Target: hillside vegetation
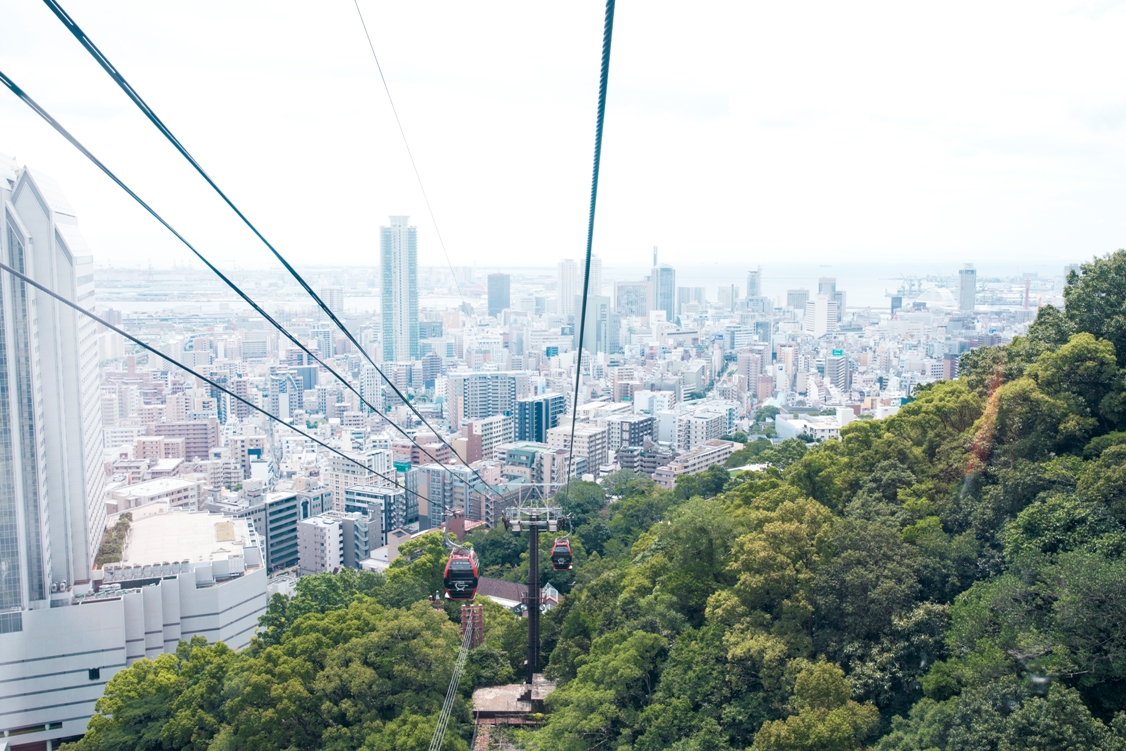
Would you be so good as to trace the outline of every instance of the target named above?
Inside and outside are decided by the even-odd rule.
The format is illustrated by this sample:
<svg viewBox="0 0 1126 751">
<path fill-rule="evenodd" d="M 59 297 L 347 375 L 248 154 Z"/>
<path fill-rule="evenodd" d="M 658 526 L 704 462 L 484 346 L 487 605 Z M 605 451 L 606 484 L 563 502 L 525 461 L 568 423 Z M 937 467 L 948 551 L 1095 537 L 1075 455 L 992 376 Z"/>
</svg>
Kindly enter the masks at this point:
<svg viewBox="0 0 1126 751">
<path fill-rule="evenodd" d="M 1093 262 L 1068 281 L 1065 312 L 1043 307 L 1025 338 L 964 355 L 960 380 L 924 386 L 893 418 L 852 422 L 839 440 L 818 444 L 753 442 L 730 464 L 769 463 L 767 471 L 730 476 L 718 469 L 686 479 L 671 493 L 630 472 L 614 473 L 598 485 L 577 482 L 560 500 L 574 519 L 575 569 L 548 576 L 566 596 L 542 624 L 548 675 L 560 679 L 545 726 L 519 738 L 528 748 L 548 751 L 909 750 L 976 751 L 1126 749 L 1126 289 L 1126 251 Z M 425 749 L 452 665 L 458 631 L 447 616 L 418 601 L 438 587 L 442 557 L 436 535 L 419 540 L 419 557 L 382 577 L 352 573 L 303 579 L 295 599 L 275 598 L 252 647 L 237 656 L 221 645 L 183 644 L 178 654 L 139 662 L 112 679 L 80 749 Z M 472 686 L 512 680 L 521 662 L 524 623 L 490 606 L 487 644 L 476 650 L 445 748 L 465 749 L 471 722 L 465 696 Z M 472 538 L 488 574 L 519 580 L 527 571 L 526 538 L 495 529 Z M 549 570 L 545 539 L 540 568 Z"/>
</svg>

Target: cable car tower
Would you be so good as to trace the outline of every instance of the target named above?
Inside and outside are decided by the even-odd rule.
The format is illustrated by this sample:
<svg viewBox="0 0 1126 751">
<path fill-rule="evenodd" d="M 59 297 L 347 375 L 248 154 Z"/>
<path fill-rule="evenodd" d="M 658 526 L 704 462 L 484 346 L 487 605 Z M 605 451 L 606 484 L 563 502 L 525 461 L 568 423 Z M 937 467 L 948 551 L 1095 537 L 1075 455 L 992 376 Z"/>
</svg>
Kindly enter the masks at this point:
<svg viewBox="0 0 1126 751">
<path fill-rule="evenodd" d="M 502 519 L 506 529 L 514 533 L 529 532 L 529 561 L 527 607 L 528 623 L 528 632 L 526 674 L 525 682 L 530 685 L 533 681 L 533 675 L 539 671 L 540 657 L 540 589 L 539 556 L 539 532 L 543 530 L 552 533 L 564 531 L 567 521 L 560 507 L 546 506 L 520 506 L 505 509 Z"/>
</svg>

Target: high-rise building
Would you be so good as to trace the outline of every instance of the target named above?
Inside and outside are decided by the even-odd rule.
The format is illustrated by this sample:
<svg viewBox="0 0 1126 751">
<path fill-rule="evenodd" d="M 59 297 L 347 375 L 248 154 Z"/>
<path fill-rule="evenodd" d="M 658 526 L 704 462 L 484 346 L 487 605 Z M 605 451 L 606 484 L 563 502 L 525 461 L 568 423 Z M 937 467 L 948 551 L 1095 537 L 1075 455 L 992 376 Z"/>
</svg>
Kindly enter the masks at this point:
<svg viewBox="0 0 1126 751">
<path fill-rule="evenodd" d="M 450 425 L 456 429 L 461 429 L 469 420 L 489 417 L 500 414 L 514 414 L 517 397 L 526 394 L 528 375 L 522 372 L 457 372 L 449 374 L 447 382 L 447 396 L 450 406 Z"/>
<path fill-rule="evenodd" d="M 546 443 L 548 430 L 558 425 L 559 417 L 566 409 L 566 397 L 562 394 L 551 394 L 543 396 L 517 400 L 516 441 L 529 441 L 539 443 Z"/>
<path fill-rule="evenodd" d="M 588 287 L 588 294 L 592 296 L 597 295 L 601 295 L 603 286 L 602 277 L 602 260 L 596 255 L 592 255 L 590 270 L 590 279 Z M 579 295 L 583 291 L 579 288 Z"/>
<path fill-rule="evenodd" d="M 650 309 L 649 305 L 650 299 L 651 284 L 644 281 L 637 282 L 614 282 L 615 311 L 621 316 L 646 316 Z"/>
<path fill-rule="evenodd" d="M 572 259 L 564 259 L 557 264 L 557 290 L 559 298 L 559 312 L 564 317 L 575 315 L 574 302 L 576 295 L 581 294 L 579 286 L 578 269 L 576 262 Z"/>
<path fill-rule="evenodd" d="M 843 391 L 849 388 L 849 380 L 850 371 L 847 356 L 843 354 L 833 354 L 826 358 L 825 367 L 825 380 L 837 388 Z"/>
<path fill-rule="evenodd" d="M 330 286 L 322 289 L 321 296 L 326 305 L 332 312 L 338 316 L 344 315 L 344 288 L 337 286 Z"/>
<path fill-rule="evenodd" d="M 787 307 L 803 312 L 810 297 L 809 290 L 803 289 L 793 289 L 787 291 Z"/>
<path fill-rule="evenodd" d="M 582 332 L 584 337 L 583 346 L 585 351 L 596 353 L 600 352 L 615 353 L 620 351 L 620 315 L 611 310 L 610 297 L 590 295 L 587 301 L 585 330 Z M 573 334 L 574 344 L 577 349 L 580 330 L 576 323 Z M 576 301 L 576 316 L 581 315 L 581 296 Z"/>
<path fill-rule="evenodd" d="M 653 267 L 650 278 L 651 292 L 650 299 L 651 303 L 650 310 L 664 310 L 666 314 L 666 320 L 670 322 L 676 322 L 676 279 L 675 270 L 667 264 Z"/>
<path fill-rule="evenodd" d="M 686 304 L 695 303 L 703 306 L 705 302 L 705 287 L 677 287 L 677 311 L 678 315 L 682 313 Z"/>
<path fill-rule="evenodd" d="M 748 299 L 762 297 L 761 279 L 762 271 L 761 267 L 750 271 L 749 270 L 747 280 L 747 295 Z"/>
<path fill-rule="evenodd" d="M 105 474 L 102 468 L 102 427 L 96 326 L 91 320 L 5 273 L 0 276 L 0 515 L 0 634 L 21 630 L 23 611 L 46 607 L 49 600 L 69 605 L 71 584 L 88 581 L 94 558 L 105 528 Z M 77 227 L 75 213 L 54 181 L 27 168 L 20 170 L 0 159 L 0 212 L 0 257 L 11 266 L 92 311 L 94 306 L 94 261 Z"/>
<path fill-rule="evenodd" d="M 814 298 L 806 303 L 803 325 L 803 331 L 816 337 L 821 337 L 838 329 L 837 303 L 833 296 L 826 294 L 819 294 Z"/>
<path fill-rule="evenodd" d="M 719 286 L 717 290 L 717 298 L 720 308 L 725 312 L 731 312 L 735 309 L 736 303 L 739 298 L 739 287 L 734 284 L 725 284 Z"/>
<path fill-rule="evenodd" d="M 510 274 L 494 273 L 487 276 L 488 296 L 488 316 L 497 317 L 502 311 L 511 307 L 510 294 Z"/>
<path fill-rule="evenodd" d="M 132 520 L 114 519 L 113 529 L 123 567 L 112 558 L 93 570 L 107 524 L 102 447 L 101 397 L 96 326 L 89 318 L 4 273 L 0 277 L 0 662 L 0 746 L 18 749 L 57 748 L 61 740 L 82 735 L 107 682 L 119 671 L 142 657 L 153 658 L 198 634 L 238 649 L 247 645 L 267 601 L 265 569 L 254 529 L 243 520 L 217 525 L 217 517 L 175 509 L 169 499 L 131 510 Z M 94 309 L 94 261 L 77 227 L 75 214 L 57 184 L 0 156 L 0 259 L 86 309 Z"/>
<path fill-rule="evenodd" d="M 958 285 L 958 309 L 962 312 L 971 312 L 975 309 L 976 297 L 976 271 L 971 264 L 966 264 L 963 268 L 959 270 Z"/>
<path fill-rule="evenodd" d="M 382 290 L 382 327 L 383 359 L 388 362 L 416 360 L 419 355 L 419 334 L 417 260 L 417 227 L 408 226 L 408 216 L 390 216 L 390 226 L 380 227 Z"/>
<path fill-rule="evenodd" d="M 820 277 L 818 284 L 818 295 L 827 295 L 836 305 L 835 311 L 837 323 L 842 321 L 845 309 L 845 293 L 836 289 L 836 279 L 831 277 Z"/>
</svg>

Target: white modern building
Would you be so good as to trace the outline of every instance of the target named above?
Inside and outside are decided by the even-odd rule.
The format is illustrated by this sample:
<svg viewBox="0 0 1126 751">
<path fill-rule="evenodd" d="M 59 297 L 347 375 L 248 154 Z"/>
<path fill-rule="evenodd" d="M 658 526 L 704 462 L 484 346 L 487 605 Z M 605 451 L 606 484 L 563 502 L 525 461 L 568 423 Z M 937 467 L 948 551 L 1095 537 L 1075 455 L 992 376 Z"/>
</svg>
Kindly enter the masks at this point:
<svg viewBox="0 0 1126 751">
<path fill-rule="evenodd" d="M 107 682 L 113 675 L 142 657 L 152 658 L 175 650 L 179 641 L 199 635 L 237 649 L 247 646 L 267 603 L 266 574 L 257 535 L 249 521 L 173 509 L 165 502 L 136 509 L 120 562 L 104 566 L 86 586 L 67 592 L 67 607 L 30 610 L 23 614 L 23 630 L 0 635 L 0 721 L 10 749 L 53 747 L 58 741 L 82 735 Z"/>
</svg>

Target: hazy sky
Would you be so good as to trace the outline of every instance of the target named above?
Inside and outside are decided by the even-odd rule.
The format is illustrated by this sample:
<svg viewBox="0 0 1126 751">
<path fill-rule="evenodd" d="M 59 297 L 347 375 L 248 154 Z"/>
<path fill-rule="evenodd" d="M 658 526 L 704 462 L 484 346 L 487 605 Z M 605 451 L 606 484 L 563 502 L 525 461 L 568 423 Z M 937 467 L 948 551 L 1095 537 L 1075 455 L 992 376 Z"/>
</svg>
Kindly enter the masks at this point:
<svg viewBox="0 0 1126 751">
<path fill-rule="evenodd" d="M 1082 260 L 1126 245 L 1126 6 L 1114 2 L 778 3 L 621 1 L 617 10 L 595 249 L 609 265 L 644 265 L 654 244 L 671 264 L 870 261 L 970 262 Z M 419 228 L 421 263 L 445 264 L 351 0 L 145 2 L 68 0 L 66 8 L 221 185 L 279 248 L 298 263 L 376 263 L 378 226 L 391 214 L 410 214 Z M 360 2 L 454 265 L 548 265 L 584 251 L 603 10 L 601 3 Z M 225 265 L 267 266 L 269 257 L 42 4 L 28 1 L 0 4 L 0 66 L 194 242 Z M 98 260 L 122 265 L 186 263 L 189 253 L 5 89 L 0 92 L 0 150 L 57 178 L 71 201 Z"/>
</svg>

